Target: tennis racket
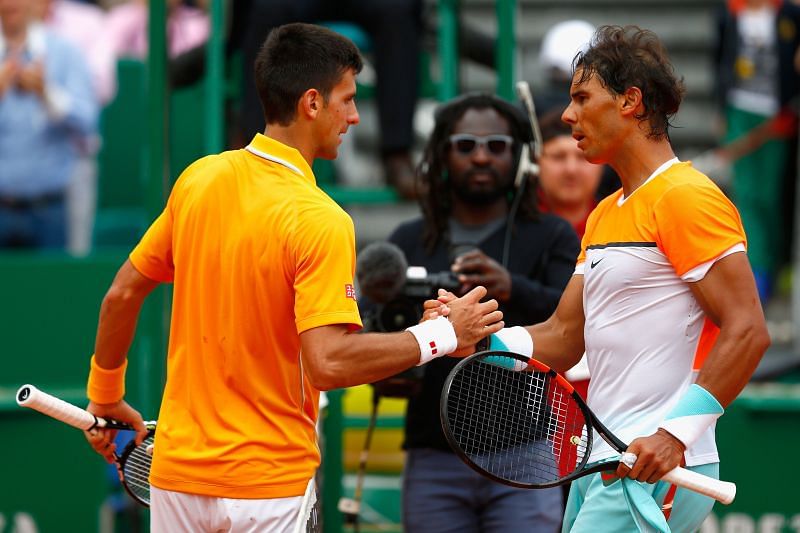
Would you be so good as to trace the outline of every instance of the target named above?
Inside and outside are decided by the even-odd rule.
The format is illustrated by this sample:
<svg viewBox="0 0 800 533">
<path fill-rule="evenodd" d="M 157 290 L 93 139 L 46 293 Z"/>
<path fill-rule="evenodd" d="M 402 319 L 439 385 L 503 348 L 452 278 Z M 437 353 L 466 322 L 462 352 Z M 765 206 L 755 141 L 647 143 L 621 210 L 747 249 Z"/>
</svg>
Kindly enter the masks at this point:
<svg viewBox="0 0 800 533">
<path fill-rule="evenodd" d="M 97 428 L 132 430 L 130 425 L 98 417 L 85 410 L 44 392 L 31 385 L 24 385 L 18 390 L 16 398 L 18 405 L 31 408 L 76 428 L 87 431 Z M 146 507 L 150 506 L 150 489 L 149 478 L 156 422 L 145 422 L 149 432 L 141 445 L 136 445 L 135 440 L 131 440 L 116 458 L 123 487 L 136 502 Z"/>
<path fill-rule="evenodd" d="M 610 445 L 622 454 L 621 461 L 631 467 L 637 456 L 626 452 L 627 445 L 609 431 L 594 415 L 566 379 L 539 361 L 509 352 L 487 351 L 474 354 L 458 362 L 446 379 L 440 403 L 440 413 L 444 433 L 450 445 L 463 461 L 479 473 L 504 484 L 525 488 L 544 488 L 560 485 L 589 474 L 617 469 L 619 460 L 586 467 L 592 449 L 593 429 Z M 701 493 L 725 504 L 734 501 L 736 484 L 715 479 L 678 467 L 663 476 L 664 481 Z"/>
</svg>

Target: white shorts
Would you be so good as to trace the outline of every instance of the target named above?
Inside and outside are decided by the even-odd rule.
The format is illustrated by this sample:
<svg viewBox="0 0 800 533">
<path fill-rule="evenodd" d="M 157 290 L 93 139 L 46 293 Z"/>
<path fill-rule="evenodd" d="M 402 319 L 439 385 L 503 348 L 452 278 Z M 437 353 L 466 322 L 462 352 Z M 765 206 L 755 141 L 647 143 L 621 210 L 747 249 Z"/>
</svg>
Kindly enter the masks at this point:
<svg viewBox="0 0 800 533">
<path fill-rule="evenodd" d="M 301 496 L 284 498 L 258 499 L 235 499 L 196 495 L 160 489 L 156 487 L 151 487 L 150 525 L 152 533 L 220 533 L 224 532 L 237 533 L 254 533 L 258 532 L 293 533 L 298 530 L 299 517 L 305 498 Z M 306 492 L 314 491 L 314 483 L 312 479 Z M 305 516 L 302 524 L 300 531 L 305 531 Z"/>
</svg>

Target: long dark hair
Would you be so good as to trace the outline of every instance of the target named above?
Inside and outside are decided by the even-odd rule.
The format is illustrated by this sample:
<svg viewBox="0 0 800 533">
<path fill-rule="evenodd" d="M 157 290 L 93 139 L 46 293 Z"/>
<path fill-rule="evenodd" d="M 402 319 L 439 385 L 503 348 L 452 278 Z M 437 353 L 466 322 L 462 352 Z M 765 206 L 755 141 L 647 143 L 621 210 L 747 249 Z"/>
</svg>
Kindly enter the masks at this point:
<svg viewBox="0 0 800 533">
<path fill-rule="evenodd" d="M 423 243 L 430 254 L 448 233 L 448 221 L 451 211 L 451 182 L 447 177 L 446 163 L 450 137 L 456 124 L 469 109 L 493 109 L 506 119 L 509 124 L 511 135 L 514 139 L 512 175 L 516 175 L 522 144 L 530 141 L 532 134 L 530 128 L 521 109 L 493 95 L 482 93 L 474 93 L 462 96 L 444 104 L 436 111 L 434 129 L 425 146 L 422 159 L 417 169 L 417 178 L 421 184 L 419 200 L 425 221 Z M 535 220 L 539 214 L 536 203 L 535 187 L 529 186 L 523 189 L 518 216 Z M 509 205 L 513 198 L 508 198 Z"/>
</svg>

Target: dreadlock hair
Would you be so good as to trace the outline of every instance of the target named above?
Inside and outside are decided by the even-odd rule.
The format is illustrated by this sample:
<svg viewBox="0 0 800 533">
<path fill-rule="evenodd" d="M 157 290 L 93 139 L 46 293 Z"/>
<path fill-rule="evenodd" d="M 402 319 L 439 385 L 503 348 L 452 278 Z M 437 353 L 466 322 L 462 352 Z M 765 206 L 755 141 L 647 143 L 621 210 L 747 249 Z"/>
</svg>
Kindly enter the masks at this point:
<svg viewBox="0 0 800 533">
<path fill-rule="evenodd" d="M 604 88 L 614 95 L 621 95 L 632 86 L 641 89 L 644 111 L 636 118 L 648 122 L 650 127 L 649 137 L 655 139 L 669 139 L 668 130 L 671 125 L 670 119 L 677 113 L 685 91 L 683 79 L 677 77 L 664 47 L 655 33 L 635 26 L 601 26 L 596 32 L 588 49 L 577 54 L 573 62 L 574 70 L 583 69 L 578 83 L 585 83 L 595 74 Z"/>
<path fill-rule="evenodd" d="M 447 177 L 447 155 L 450 147 L 449 138 L 456 124 L 469 109 L 493 109 L 507 120 L 514 143 L 512 175 L 516 175 L 522 144 L 530 141 L 532 137 L 531 129 L 521 109 L 498 97 L 485 93 L 471 93 L 456 98 L 441 105 L 434 114 L 435 126 L 424 149 L 422 159 L 417 168 L 418 179 L 422 186 L 419 200 L 425 222 L 423 234 L 423 243 L 430 254 L 448 234 L 448 221 L 451 211 L 451 182 Z M 536 202 L 535 187 L 529 186 L 523 189 L 518 215 L 527 219 L 537 220 L 539 213 Z M 509 205 L 514 198 L 511 193 L 508 199 Z"/>
</svg>

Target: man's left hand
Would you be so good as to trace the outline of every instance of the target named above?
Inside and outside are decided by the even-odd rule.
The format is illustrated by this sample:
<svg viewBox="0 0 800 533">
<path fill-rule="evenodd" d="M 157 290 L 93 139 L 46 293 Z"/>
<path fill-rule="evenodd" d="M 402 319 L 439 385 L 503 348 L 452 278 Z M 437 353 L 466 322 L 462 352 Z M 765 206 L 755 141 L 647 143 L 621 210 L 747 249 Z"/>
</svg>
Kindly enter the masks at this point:
<svg viewBox="0 0 800 533">
<path fill-rule="evenodd" d="M 136 432 L 136 443 L 141 445 L 148 432 L 140 413 L 123 400 L 117 402 L 109 404 L 99 404 L 90 401 L 86 410 L 97 416 L 130 424 Z M 114 463 L 116 447 L 114 440 L 118 430 L 103 428 L 95 428 L 89 431 L 84 432 L 86 439 L 96 452 L 103 456 L 108 463 Z"/>
<path fill-rule="evenodd" d="M 484 286 L 487 290 L 487 295 L 501 302 L 509 301 L 511 294 L 511 275 L 505 268 L 496 261 L 479 250 L 473 250 L 456 258 L 451 268 L 457 275 L 459 281 L 462 285 L 462 292 L 466 292 L 479 285 Z"/>
<path fill-rule="evenodd" d="M 631 442 L 627 451 L 636 455 L 637 459 L 632 469 L 621 463 L 616 472 L 619 477 L 630 477 L 641 482 L 654 483 L 661 479 L 665 474 L 681 464 L 684 456 L 685 447 L 681 441 L 663 429 L 659 428 L 657 432 L 647 437 L 640 437 Z"/>
</svg>

